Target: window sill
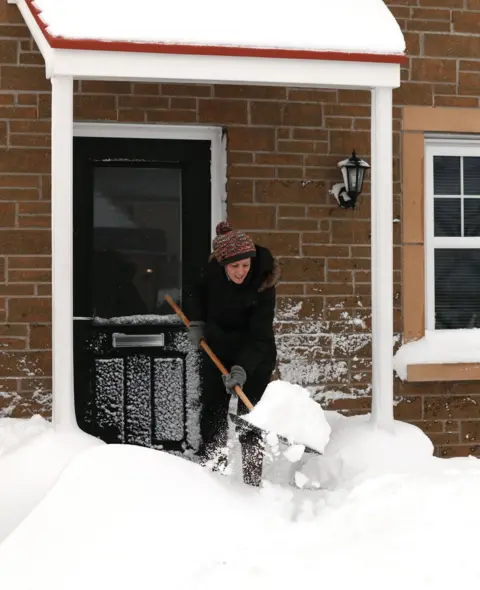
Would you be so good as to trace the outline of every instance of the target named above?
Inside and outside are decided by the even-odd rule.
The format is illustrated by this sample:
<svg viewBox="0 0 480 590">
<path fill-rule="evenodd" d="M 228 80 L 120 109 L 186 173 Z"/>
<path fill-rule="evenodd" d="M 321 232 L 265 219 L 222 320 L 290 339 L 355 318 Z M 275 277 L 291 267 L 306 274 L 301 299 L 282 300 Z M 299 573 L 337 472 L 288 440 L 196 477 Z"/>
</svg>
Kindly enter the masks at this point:
<svg viewBox="0 0 480 590">
<path fill-rule="evenodd" d="M 448 381 L 463 381 L 480 380 L 480 329 L 466 329 L 463 330 L 427 331 L 424 337 L 418 340 L 402 345 L 395 355 L 394 360 L 394 368 L 399 377 L 404 381 L 419 382 Z"/>
</svg>

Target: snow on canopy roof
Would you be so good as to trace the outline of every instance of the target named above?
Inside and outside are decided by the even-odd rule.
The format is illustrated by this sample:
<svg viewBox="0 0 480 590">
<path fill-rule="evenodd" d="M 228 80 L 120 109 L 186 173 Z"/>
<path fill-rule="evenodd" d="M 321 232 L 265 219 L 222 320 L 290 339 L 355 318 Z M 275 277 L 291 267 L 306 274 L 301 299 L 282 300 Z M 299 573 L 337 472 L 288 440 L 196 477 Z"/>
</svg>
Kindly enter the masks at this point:
<svg viewBox="0 0 480 590">
<path fill-rule="evenodd" d="M 333 59 L 400 62 L 404 60 L 405 42 L 399 25 L 382 0 L 297 0 L 291 3 L 284 0 L 242 0 L 235 3 L 230 0 L 179 0 L 175 1 L 147 0 L 122 1 L 114 0 L 25 0 L 43 30 L 50 45 L 55 48 L 90 49 L 176 53 L 213 53 L 219 55 L 256 55 L 262 57 L 302 57 L 308 59 L 331 59 L 333 54 L 342 54 Z"/>
</svg>

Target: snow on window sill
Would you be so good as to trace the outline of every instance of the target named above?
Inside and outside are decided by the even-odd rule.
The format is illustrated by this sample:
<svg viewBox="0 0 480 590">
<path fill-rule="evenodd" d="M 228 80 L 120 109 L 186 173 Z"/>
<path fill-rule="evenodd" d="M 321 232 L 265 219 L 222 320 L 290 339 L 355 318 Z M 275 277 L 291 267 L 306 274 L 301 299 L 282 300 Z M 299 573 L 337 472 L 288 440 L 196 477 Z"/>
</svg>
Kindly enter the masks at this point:
<svg viewBox="0 0 480 590">
<path fill-rule="evenodd" d="M 425 336 L 418 340 L 403 344 L 394 356 L 394 370 L 403 381 L 441 381 L 480 380 L 480 329 L 463 329 L 461 330 L 446 330 L 426 331 Z"/>
</svg>

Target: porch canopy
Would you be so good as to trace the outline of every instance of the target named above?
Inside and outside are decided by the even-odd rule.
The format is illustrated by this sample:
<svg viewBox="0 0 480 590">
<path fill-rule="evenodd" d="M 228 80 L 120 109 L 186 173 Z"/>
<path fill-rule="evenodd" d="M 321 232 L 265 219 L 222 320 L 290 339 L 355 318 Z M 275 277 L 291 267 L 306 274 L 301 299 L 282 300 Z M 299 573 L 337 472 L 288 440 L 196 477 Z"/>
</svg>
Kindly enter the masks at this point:
<svg viewBox="0 0 480 590">
<path fill-rule="evenodd" d="M 73 273 L 72 254 L 73 232 L 72 213 L 73 79 L 82 79 L 231 84 L 274 85 L 317 88 L 354 88 L 372 90 L 371 208 L 372 230 L 372 346 L 373 352 L 372 421 L 387 428 L 393 419 L 393 293 L 392 144 L 392 89 L 400 86 L 400 65 L 406 61 L 404 40 L 401 30 L 383 0 L 295 0 L 242 0 L 236 3 L 223 0 L 178 0 L 174 3 L 149 0 L 7 0 L 17 5 L 45 60 L 47 77 L 52 82 L 52 201 L 53 415 L 55 428 L 62 430 L 77 428 L 74 410 L 73 379 Z"/>
</svg>

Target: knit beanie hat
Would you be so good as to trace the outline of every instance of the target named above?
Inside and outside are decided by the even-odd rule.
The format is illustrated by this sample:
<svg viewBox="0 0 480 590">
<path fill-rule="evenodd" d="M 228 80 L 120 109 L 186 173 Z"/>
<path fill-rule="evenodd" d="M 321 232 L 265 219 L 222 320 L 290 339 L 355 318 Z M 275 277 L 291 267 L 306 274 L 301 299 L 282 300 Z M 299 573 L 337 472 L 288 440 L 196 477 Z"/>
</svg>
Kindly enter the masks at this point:
<svg viewBox="0 0 480 590">
<path fill-rule="evenodd" d="M 247 258 L 251 258 L 256 256 L 256 249 L 253 240 L 246 234 L 242 232 L 234 230 L 230 224 L 226 222 L 220 222 L 216 227 L 216 237 L 213 241 L 213 253 L 218 263 L 223 266 L 230 263 Z"/>
</svg>

